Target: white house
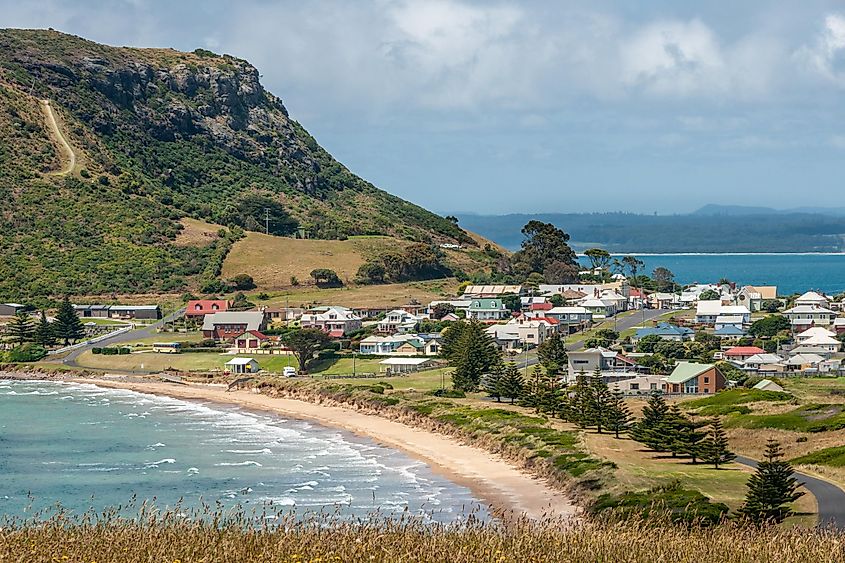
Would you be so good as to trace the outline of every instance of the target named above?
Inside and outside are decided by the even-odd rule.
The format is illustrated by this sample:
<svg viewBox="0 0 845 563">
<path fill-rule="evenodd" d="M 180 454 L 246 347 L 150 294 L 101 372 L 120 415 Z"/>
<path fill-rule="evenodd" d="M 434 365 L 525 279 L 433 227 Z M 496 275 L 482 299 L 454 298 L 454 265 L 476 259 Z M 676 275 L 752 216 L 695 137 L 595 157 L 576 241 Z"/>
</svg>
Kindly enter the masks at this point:
<svg viewBox="0 0 845 563">
<path fill-rule="evenodd" d="M 795 339 L 798 343 L 802 343 L 807 340 L 814 337 L 819 336 L 835 337 L 836 333 L 823 327 L 812 327 L 800 333 L 795 335 Z"/>
<path fill-rule="evenodd" d="M 387 312 L 383 320 L 379 321 L 377 327 L 377 331 L 384 334 L 403 333 L 408 333 L 414 331 L 417 325 L 423 318 L 401 309 L 397 309 Z"/>
<path fill-rule="evenodd" d="M 615 313 L 615 308 L 614 304 L 606 302 L 600 299 L 588 297 L 579 301 L 578 305 L 589 311 L 594 319 L 602 319 L 612 317 Z"/>
<path fill-rule="evenodd" d="M 834 353 L 839 351 L 841 347 L 841 342 L 837 339 L 827 335 L 818 334 L 805 339 L 801 343 L 801 347 L 807 347 L 820 348 L 826 350 L 831 353 Z"/>
<path fill-rule="evenodd" d="M 796 299 L 795 304 L 797 306 L 806 306 L 824 308 L 830 308 L 830 303 L 828 298 L 814 291 L 808 291 Z"/>
<path fill-rule="evenodd" d="M 611 389 L 617 389 L 625 394 L 634 395 L 648 395 L 655 391 L 662 391 L 666 376 L 662 375 L 648 375 L 637 375 L 631 378 L 618 381 L 610 385 Z"/>
<path fill-rule="evenodd" d="M 539 346 L 558 328 L 545 320 L 520 318 L 512 320 L 505 324 L 495 324 L 487 328 L 486 332 L 494 338 L 502 349 L 509 350 L 520 348 Z"/>
<path fill-rule="evenodd" d="M 719 315 L 716 319 L 714 326 L 715 330 L 721 330 L 728 327 L 736 328 L 741 330 L 747 324 L 743 316 L 739 315 Z"/>
<path fill-rule="evenodd" d="M 784 315 L 789 319 L 794 329 L 802 331 L 813 326 L 828 326 L 832 324 L 836 316 L 835 312 L 827 308 L 810 305 L 799 305 L 784 311 Z"/>
<path fill-rule="evenodd" d="M 381 370 L 390 374 L 401 374 L 415 372 L 429 367 L 433 364 L 434 360 L 427 358 L 416 358 L 392 357 L 378 362 L 382 366 Z"/>
<path fill-rule="evenodd" d="M 742 369 L 756 371 L 767 366 L 783 365 L 784 359 L 776 354 L 766 353 L 761 354 L 757 354 L 743 361 L 742 365 Z"/>
<path fill-rule="evenodd" d="M 496 321 L 508 318 L 512 315 L 501 299 L 480 298 L 471 300 L 470 305 L 466 311 L 467 318 L 482 321 Z"/>
<path fill-rule="evenodd" d="M 318 328 L 328 333 L 334 337 L 340 337 L 360 329 L 362 326 L 362 320 L 349 309 L 345 307 L 335 306 L 321 307 L 310 310 L 303 314 L 300 320 L 302 328 Z"/>
<path fill-rule="evenodd" d="M 252 358 L 245 358 L 237 357 L 226 362 L 225 366 L 231 373 L 236 374 L 257 373 L 260 368 L 258 362 Z"/>
<path fill-rule="evenodd" d="M 737 317 L 741 317 L 741 322 L 740 326 L 745 325 L 750 323 L 751 313 L 748 308 L 743 305 L 723 305 L 721 300 L 705 300 L 698 302 L 696 312 L 695 322 L 701 324 L 715 325 L 719 317 Z M 734 325 L 735 321 L 728 323 L 722 323 Z"/>
</svg>

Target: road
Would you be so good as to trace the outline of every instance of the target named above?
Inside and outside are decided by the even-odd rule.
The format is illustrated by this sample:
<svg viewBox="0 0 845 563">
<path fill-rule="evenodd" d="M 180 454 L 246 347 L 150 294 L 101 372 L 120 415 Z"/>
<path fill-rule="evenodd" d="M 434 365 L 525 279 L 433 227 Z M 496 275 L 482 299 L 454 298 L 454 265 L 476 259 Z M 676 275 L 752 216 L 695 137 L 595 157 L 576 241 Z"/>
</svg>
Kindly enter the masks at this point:
<svg viewBox="0 0 845 563">
<path fill-rule="evenodd" d="M 42 99 L 41 104 L 49 127 L 53 134 L 64 149 L 67 155 L 66 159 L 68 162 L 66 168 L 52 174 L 57 175 L 66 175 L 72 172 L 76 164 L 76 154 L 59 127 L 49 99 Z"/>
<path fill-rule="evenodd" d="M 808 491 L 816 498 L 818 506 L 819 525 L 823 527 L 831 526 L 841 530 L 845 531 L 845 492 L 839 487 L 827 481 L 795 471 L 795 476 L 802 482 Z M 757 468 L 757 461 L 737 455 L 736 461 L 742 464 L 753 468 Z"/>
<path fill-rule="evenodd" d="M 605 320 L 601 328 L 613 328 L 620 333 L 626 330 L 640 326 L 645 326 L 651 321 L 671 311 L 667 309 L 647 309 L 635 311 L 633 315 L 627 315 L 616 320 L 615 325 L 612 320 Z M 536 350 L 532 350 L 524 356 L 520 356 L 517 361 L 518 368 L 526 368 L 540 363 L 536 355 Z M 567 342 L 566 347 L 568 351 L 577 351 L 583 349 L 587 339 L 581 334 L 577 334 L 573 336 L 576 340 Z"/>
<path fill-rule="evenodd" d="M 164 317 L 155 323 L 130 331 L 100 341 L 95 344 L 87 345 L 73 350 L 61 359 L 62 364 L 72 367 L 81 367 L 75 362 L 81 353 L 95 346 L 102 347 L 133 341 L 153 336 L 157 333 L 158 328 L 181 317 L 184 313 L 186 309 L 182 308 Z"/>
</svg>

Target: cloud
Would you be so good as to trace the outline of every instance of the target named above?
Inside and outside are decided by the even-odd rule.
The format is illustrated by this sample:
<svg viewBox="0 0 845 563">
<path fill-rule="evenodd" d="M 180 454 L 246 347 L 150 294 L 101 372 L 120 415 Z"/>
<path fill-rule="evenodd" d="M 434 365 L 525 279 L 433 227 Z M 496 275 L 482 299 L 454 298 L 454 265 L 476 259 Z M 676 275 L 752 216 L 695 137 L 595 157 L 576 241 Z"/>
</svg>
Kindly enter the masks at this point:
<svg viewBox="0 0 845 563">
<path fill-rule="evenodd" d="M 821 30 L 813 43 L 809 45 L 805 45 L 796 51 L 796 58 L 807 64 L 809 68 L 827 80 L 840 86 L 845 86 L 845 16 L 838 14 L 830 14 L 826 16 Z"/>
</svg>

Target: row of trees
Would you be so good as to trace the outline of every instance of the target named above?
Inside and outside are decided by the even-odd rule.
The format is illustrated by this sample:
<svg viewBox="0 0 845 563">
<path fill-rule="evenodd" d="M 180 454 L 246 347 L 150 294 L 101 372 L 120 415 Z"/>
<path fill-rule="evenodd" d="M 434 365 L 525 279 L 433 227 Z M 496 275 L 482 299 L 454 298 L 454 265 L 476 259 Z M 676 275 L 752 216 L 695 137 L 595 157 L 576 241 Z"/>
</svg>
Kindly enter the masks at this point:
<svg viewBox="0 0 845 563">
<path fill-rule="evenodd" d="M 46 314 L 43 309 L 37 322 L 28 314 L 24 312 L 18 312 L 15 316 L 7 325 L 6 334 L 12 341 L 21 345 L 28 342 L 34 343 L 45 347 L 49 347 L 61 342 L 67 345 L 83 337 L 85 333 L 84 327 L 69 301 L 65 299 L 59 307 L 54 322 L 50 323 L 47 319 Z"/>
</svg>

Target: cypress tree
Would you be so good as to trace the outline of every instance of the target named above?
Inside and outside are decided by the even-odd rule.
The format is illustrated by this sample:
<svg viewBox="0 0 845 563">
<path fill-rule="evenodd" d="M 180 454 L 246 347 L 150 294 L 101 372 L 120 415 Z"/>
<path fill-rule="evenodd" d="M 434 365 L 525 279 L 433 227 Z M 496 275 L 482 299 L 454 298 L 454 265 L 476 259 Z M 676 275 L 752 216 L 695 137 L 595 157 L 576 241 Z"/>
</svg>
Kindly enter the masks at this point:
<svg viewBox="0 0 845 563">
<path fill-rule="evenodd" d="M 487 393 L 489 397 L 496 399 L 496 402 L 501 402 L 502 395 L 502 383 L 505 373 L 505 369 L 503 363 L 497 363 L 490 371 L 482 377 L 481 384 L 482 390 Z"/>
<path fill-rule="evenodd" d="M 750 477 L 747 485 L 748 489 L 745 502 L 739 511 L 740 515 L 757 524 L 768 523 L 780 523 L 793 512 L 787 505 L 794 502 L 805 493 L 797 490 L 802 484 L 793 476 L 793 470 L 792 465 L 782 459 L 783 453 L 778 442 L 771 439 L 767 442 L 764 460 L 759 462 L 755 474 Z"/>
<path fill-rule="evenodd" d="M 459 341 L 450 361 L 454 364 L 455 369 L 452 375 L 453 385 L 455 389 L 467 392 L 473 392 L 478 390 L 482 375 L 489 372 L 494 364 L 501 361 L 500 356 L 491 337 L 486 333 L 478 322 L 474 321 L 467 324 Z"/>
<path fill-rule="evenodd" d="M 643 409 L 643 414 L 642 419 L 635 424 L 630 433 L 631 437 L 636 441 L 643 443 L 655 451 L 661 452 L 668 451 L 665 438 L 663 434 L 664 428 L 668 414 L 669 408 L 661 393 L 656 391 L 651 396 L 647 404 Z"/>
<path fill-rule="evenodd" d="M 626 431 L 630 422 L 631 413 L 624 401 L 624 395 L 617 387 L 612 393 L 610 402 L 607 409 L 605 423 L 608 429 L 614 432 L 616 438 L 620 438 L 620 433 Z"/>
<path fill-rule="evenodd" d="M 730 451 L 727 437 L 720 419 L 716 418 L 710 425 L 709 431 L 704 446 L 704 461 L 713 464 L 714 468 L 718 469 L 720 464 L 726 464 L 736 458 L 736 454 Z"/>
<path fill-rule="evenodd" d="M 34 326 L 31 317 L 23 311 L 18 311 L 6 327 L 6 334 L 10 336 L 12 340 L 20 344 L 31 340 L 34 332 Z"/>
<path fill-rule="evenodd" d="M 53 328 L 47 319 L 45 312 L 42 309 L 39 321 L 35 328 L 33 335 L 33 341 L 45 347 L 51 346 L 55 344 L 56 338 Z"/>
<path fill-rule="evenodd" d="M 598 433 L 602 433 L 606 423 L 609 408 L 613 398 L 611 393 L 601 374 L 601 370 L 597 367 L 592 377 L 590 384 L 592 391 L 590 399 L 591 399 L 590 411 L 593 424 L 595 424 Z"/>
<path fill-rule="evenodd" d="M 543 342 L 537 349 L 538 358 L 540 362 L 549 374 L 556 375 L 562 372 L 567 363 L 568 357 L 564 340 L 560 334 L 555 332 L 552 336 Z"/>
<path fill-rule="evenodd" d="M 54 332 L 57 338 L 63 341 L 65 345 L 69 344 L 71 341 L 75 341 L 84 336 L 84 328 L 77 314 L 67 298 L 65 298 L 58 309 L 54 325 Z"/>
<path fill-rule="evenodd" d="M 523 377 L 518 367 L 513 362 L 509 362 L 500 381 L 501 391 L 501 396 L 510 399 L 511 404 L 523 394 Z"/>
</svg>

